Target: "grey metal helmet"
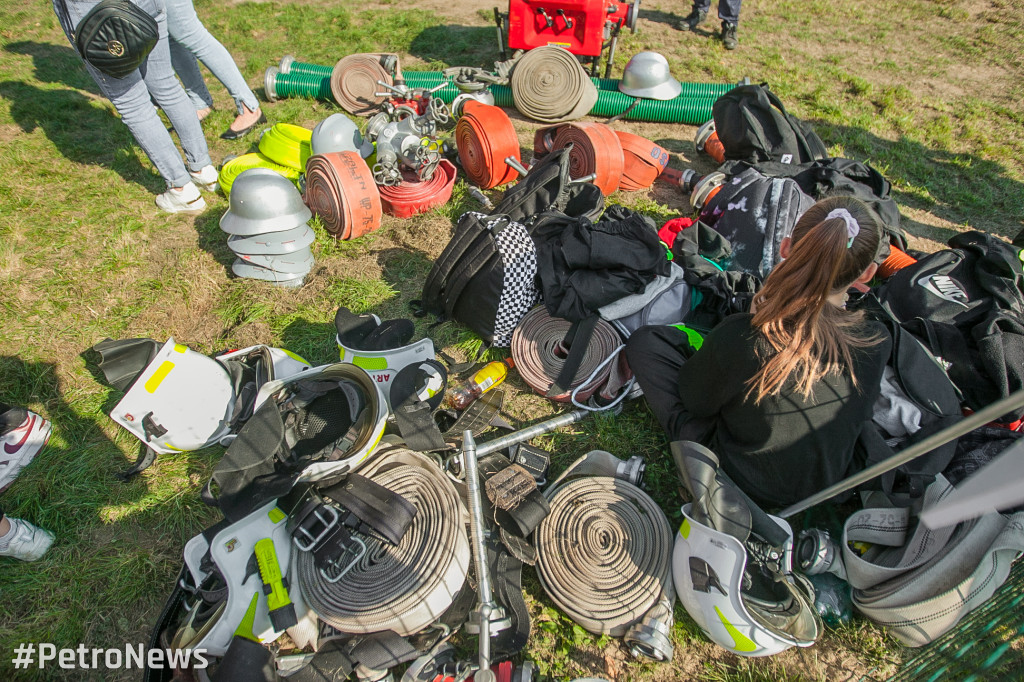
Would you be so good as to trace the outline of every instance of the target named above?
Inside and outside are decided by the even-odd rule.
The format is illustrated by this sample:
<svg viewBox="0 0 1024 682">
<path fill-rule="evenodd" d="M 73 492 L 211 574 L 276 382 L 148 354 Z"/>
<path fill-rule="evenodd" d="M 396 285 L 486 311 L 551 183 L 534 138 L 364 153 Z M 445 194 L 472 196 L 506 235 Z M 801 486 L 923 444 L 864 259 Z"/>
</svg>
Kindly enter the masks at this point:
<svg viewBox="0 0 1024 682">
<path fill-rule="evenodd" d="M 312 213 L 304 203 L 301 195 L 291 181 L 272 170 L 264 168 L 253 168 L 239 174 L 232 185 L 229 201 L 229 209 L 220 220 L 220 229 L 229 234 L 247 236 L 271 232 L 280 232 L 293 229 L 305 223 L 312 217 Z"/>
<path fill-rule="evenodd" d="M 287 231 L 247 236 L 231 235 L 227 242 L 229 248 L 237 254 L 258 255 L 271 255 L 290 254 L 309 247 L 315 240 L 315 234 L 308 224 L 304 224 L 296 228 Z"/>
<path fill-rule="evenodd" d="M 363 137 L 355 123 L 342 113 L 336 113 L 323 120 L 313 129 L 311 143 L 313 154 L 324 154 L 334 152 L 350 151 L 358 153 L 365 159 L 373 153 L 373 146 L 371 142 Z"/>
<path fill-rule="evenodd" d="M 309 247 L 291 254 L 267 255 L 237 254 L 239 259 L 249 264 L 269 269 L 278 273 L 291 274 L 306 274 L 311 270 L 314 264 L 314 258 Z"/>
<path fill-rule="evenodd" d="M 650 51 L 644 51 L 638 53 L 631 58 L 624 69 L 623 76 L 619 84 L 619 90 L 625 94 L 637 97 L 660 100 L 668 100 L 677 97 L 681 92 L 681 83 L 672 76 L 667 59 L 659 53 Z"/>
</svg>

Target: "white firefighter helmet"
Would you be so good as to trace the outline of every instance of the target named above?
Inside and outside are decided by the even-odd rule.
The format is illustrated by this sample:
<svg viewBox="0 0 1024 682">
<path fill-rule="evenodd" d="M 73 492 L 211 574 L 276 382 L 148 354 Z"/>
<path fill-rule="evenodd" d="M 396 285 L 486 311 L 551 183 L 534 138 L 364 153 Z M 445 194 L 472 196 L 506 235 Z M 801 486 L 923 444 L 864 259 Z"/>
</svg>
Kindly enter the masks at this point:
<svg viewBox="0 0 1024 682">
<path fill-rule="evenodd" d="M 242 636 L 265 643 L 273 642 L 282 634 L 272 626 L 262 580 L 250 574 L 256 543 L 267 538 L 271 539 L 280 572 L 286 576 L 290 568 L 292 544 L 287 527 L 287 517 L 275 500 L 222 529 L 209 541 L 201 534 L 191 539 L 185 546 L 185 561 L 194 584 L 222 597 L 211 603 L 200 602 L 201 592 L 194 595 L 187 615 L 172 638 L 172 648 L 204 649 L 209 656 L 223 656 L 244 620 L 248 629 Z M 208 553 L 217 571 L 208 571 L 202 559 Z"/>
<path fill-rule="evenodd" d="M 819 635 L 821 626 L 813 605 L 813 588 L 799 577 L 785 571 L 783 580 L 754 580 L 757 586 L 744 585 L 748 556 L 745 546 L 739 539 L 696 522 L 689 514 L 691 504 L 682 508 L 684 518 L 675 542 L 673 558 L 673 577 L 679 599 L 688 613 L 711 640 L 737 655 L 752 657 L 774 655 L 794 646 L 811 646 Z M 789 548 L 792 544 L 792 532 L 785 520 L 770 517 L 790 534 Z"/>
<path fill-rule="evenodd" d="M 338 399 L 324 401 L 323 407 L 335 413 L 329 415 L 319 408 L 309 419 L 301 416 L 296 427 L 298 439 L 310 437 L 304 430 L 315 431 L 317 441 L 328 440 L 334 442 L 334 459 L 314 461 L 303 469 L 296 482 L 310 482 L 344 471 L 354 470 L 373 452 L 383 434 L 389 411 L 379 384 L 363 369 L 351 363 L 335 363 L 314 368 L 287 379 L 267 382 L 260 388 L 255 401 L 254 412 L 267 400 L 273 400 L 282 405 L 298 392 L 306 390 L 297 382 L 313 382 L 320 393 L 330 390 Z"/>
<path fill-rule="evenodd" d="M 217 361 L 177 343 L 171 337 L 146 367 L 111 413 L 110 417 L 134 434 L 154 451 L 161 454 L 199 449 L 216 442 L 228 433 L 234 407 L 234 391 L 228 373 Z"/>
</svg>

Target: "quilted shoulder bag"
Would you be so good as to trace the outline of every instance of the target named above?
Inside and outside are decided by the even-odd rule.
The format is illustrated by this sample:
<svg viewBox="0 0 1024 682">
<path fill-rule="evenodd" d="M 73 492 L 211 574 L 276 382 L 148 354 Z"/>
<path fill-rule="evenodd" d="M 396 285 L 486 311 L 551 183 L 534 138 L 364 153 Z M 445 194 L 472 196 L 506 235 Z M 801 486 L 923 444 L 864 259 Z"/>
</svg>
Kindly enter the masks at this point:
<svg viewBox="0 0 1024 682">
<path fill-rule="evenodd" d="M 124 78 L 140 66 L 157 43 L 159 36 L 158 25 L 155 19 L 142 9 L 128 0 L 102 0 L 81 19 L 75 29 L 73 36 L 76 48 L 83 59 L 102 72 L 115 78 Z"/>
</svg>

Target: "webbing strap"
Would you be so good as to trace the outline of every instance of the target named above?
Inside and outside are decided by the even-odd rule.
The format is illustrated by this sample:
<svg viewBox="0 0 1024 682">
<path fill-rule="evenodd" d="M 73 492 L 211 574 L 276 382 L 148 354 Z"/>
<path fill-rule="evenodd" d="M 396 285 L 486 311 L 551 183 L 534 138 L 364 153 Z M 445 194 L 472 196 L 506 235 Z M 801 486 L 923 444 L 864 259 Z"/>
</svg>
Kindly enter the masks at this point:
<svg viewBox="0 0 1024 682">
<path fill-rule="evenodd" d="M 595 313 L 582 320 L 573 323 L 562 342 L 563 347 L 570 349 L 568 355 L 555 381 L 547 392 L 546 397 L 554 397 L 564 394 L 572 383 L 587 353 L 588 348 L 600 317 Z"/>
</svg>

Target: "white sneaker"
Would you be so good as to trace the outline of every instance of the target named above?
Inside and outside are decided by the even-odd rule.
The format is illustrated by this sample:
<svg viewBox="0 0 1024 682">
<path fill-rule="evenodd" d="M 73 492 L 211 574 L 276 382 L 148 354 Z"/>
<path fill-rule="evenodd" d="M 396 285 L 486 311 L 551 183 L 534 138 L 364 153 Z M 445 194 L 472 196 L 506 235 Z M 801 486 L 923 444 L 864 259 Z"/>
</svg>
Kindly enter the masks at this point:
<svg viewBox="0 0 1024 682">
<path fill-rule="evenodd" d="M 12 483 L 20 472 L 42 449 L 48 441 L 51 431 L 51 423 L 33 412 L 25 410 L 26 416 L 22 422 L 0 435 L 0 492 Z M 11 416 L 23 410 L 19 408 L 13 408 L 3 415 Z"/>
<path fill-rule="evenodd" d="M 37 527 L 21 519 L 6 517 L 11 525 L 13 533 L 9 537 L 6 548 L 0 549 L 0 556 L 6 556 L 25 561 L 34 561 L 40 559 L 47 551 L 53 543 L 54 537 L 52 533 Z"/>
<path fill-rule="evenodd" d="M 172 188 L 157 196 L 155 200 L 158 207 L 167 213 L 198 213 L 206 209 L 206 203 L 200 195 L 199 190 L 194 183 L 190 182 L 182 188 Z"/>
<path fill-rule="evenodd" d="M 213 165 L 207 165 L 198 172 L 189 171 L 193 181 L 199 188 L 212 193 L 217 191 L 219 186 L 218 183 L 219 173 Z"/>
</svg>

